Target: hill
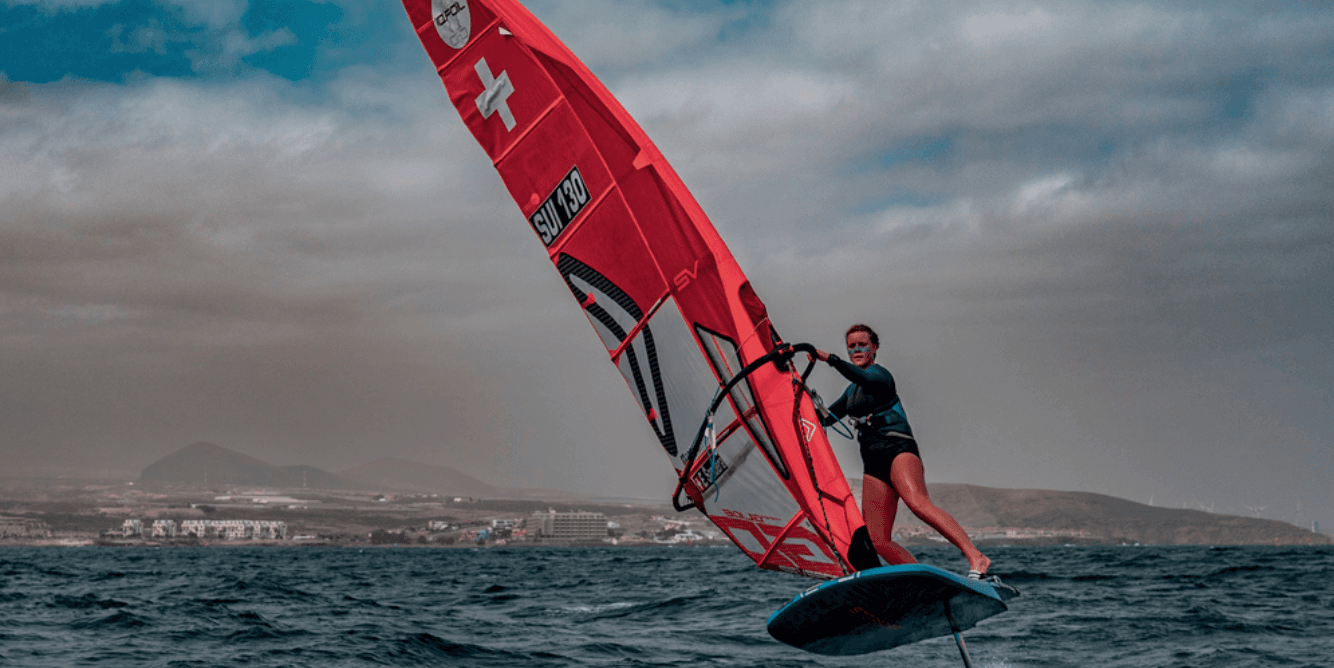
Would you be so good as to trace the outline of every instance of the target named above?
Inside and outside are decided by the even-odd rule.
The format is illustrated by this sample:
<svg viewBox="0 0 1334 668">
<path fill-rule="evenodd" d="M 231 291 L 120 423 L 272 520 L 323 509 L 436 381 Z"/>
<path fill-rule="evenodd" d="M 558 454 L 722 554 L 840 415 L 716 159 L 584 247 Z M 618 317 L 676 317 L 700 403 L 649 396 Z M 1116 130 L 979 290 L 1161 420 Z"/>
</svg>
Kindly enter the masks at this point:
<svg viewBox="0 0 1334 668">
<path fill-rule="evenodd" d="M 1094 542 L 1134 542 L 1165 545 L 1273 544 L 1276 540 L 1285 544 L 1305 544 L 1309 538 L 1313 544 L 1330 544 L 1330 538 L 1281 521 L 1152 506 L 1102 494 L 1034 489 L 1006 489 L 963 484 L 936 483 L 927 485 L 933 501 L 956 518 L 961 525 L 971 528 L 1024 528 L 1083 531 Z M 921 524 L 902 504 L 897 517 L 899 524 Z"/>
<path fill-rule="evenodd" d="M 428 465 L 397 458 L 381 458 L 336 474 L 313 466 L 306 465 L 276 466 L 250 456 L 208 442 L 196 442 L 148 465 L 139 476 L 139 483 L 150 487 L 165 485 L 268 487 L 288 489 L 301 488 L 335 490 L 391 491 L 485 498 L 561 500 L 584 499 L 584 495 L 555 490 L 535 490 L 498 488 L 450 467 Z"/>
<path fill-rule="evenodd" d="M 215 485 L 235 485 L 261 487 L 336 489 L 355 489 L 363 486 L 356 482 L 315 467 L 302 465 L 276 466 L 247 455 L 207 442 L 196 442 L 148 465 L 140 475 L 139 482 L 150 485 L 179 484 L 208 486 Z"/>
<path fill-rule="evenodd" d="M 342 471 L 338 475 L 367 483 L 378 489 L 485 498 L 492 498 L 498 495 L 498 489 L 473 477 L 449 467 L 428 465 L 397 458 L 381 458 L 353 468 Z"/>
</svg>

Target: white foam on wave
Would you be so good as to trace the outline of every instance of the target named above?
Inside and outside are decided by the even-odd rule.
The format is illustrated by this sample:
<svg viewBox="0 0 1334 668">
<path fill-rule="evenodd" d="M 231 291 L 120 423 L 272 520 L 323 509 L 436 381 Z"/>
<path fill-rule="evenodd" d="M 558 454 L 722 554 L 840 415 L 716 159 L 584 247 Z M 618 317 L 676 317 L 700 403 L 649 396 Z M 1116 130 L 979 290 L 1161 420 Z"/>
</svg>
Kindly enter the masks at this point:
<svg viewBox="0 0 1334 668">
<path fill-rule="evenodd" d="M 609 604 L 595 605 L 582 605 L 570 606 L 549 610 L 548 613 L 553 614 L 567 614 L 571 613 L 582 614 L 597 614 L 613 610 L 623 609 L 636 606 L 639 603 L 625 602 L 618 602 Z"/>
</svg>

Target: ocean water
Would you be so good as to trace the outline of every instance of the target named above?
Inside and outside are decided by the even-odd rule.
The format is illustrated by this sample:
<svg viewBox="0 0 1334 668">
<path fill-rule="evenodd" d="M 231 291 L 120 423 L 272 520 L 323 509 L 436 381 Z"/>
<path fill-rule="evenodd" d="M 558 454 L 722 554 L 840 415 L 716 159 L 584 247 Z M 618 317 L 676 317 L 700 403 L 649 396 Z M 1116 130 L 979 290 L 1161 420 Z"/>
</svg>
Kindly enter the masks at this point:
<svg viewBox="0 0 1334 668">
<path fill-rule="evenodd" d="M 529 548 L 525 549 L 297 548 L 8 548 L 0 548 L 0 666 L 887 666 L 962 666 L 952 639 L 945 637 L 860 657 L 821 657 L 776 643 L 765 632 L 766 617 L 813 581 L 756 569 L 733 548 Z M 1327 547 L 1098 547 L 989 548 L 994 572 L 1024 593 L 1003 613 L 964 633 L 976 666 L 1334 666 L 1334 549 Z M 958 571 L 965 563 L 951 547 L 916 549 L 921 561 Z"/>
</svg>

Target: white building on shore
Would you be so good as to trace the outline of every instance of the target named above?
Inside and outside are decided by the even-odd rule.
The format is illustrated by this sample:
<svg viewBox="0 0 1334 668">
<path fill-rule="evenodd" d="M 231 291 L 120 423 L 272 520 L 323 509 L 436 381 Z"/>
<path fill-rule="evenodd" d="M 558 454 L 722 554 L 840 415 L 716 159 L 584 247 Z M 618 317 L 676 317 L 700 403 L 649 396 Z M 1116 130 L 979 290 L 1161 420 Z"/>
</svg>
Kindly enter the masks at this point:
<svg viewBox="0 0 1334 668">
<path fill-rule="evenodd" d="M 529 534 L 535 537 L 550 538 L 561 540 L 601 540 L 608 538 L 608 524 L 605 516 L 601 513 L 594 513 L 582 511 L 572 512 L 559 512 L 552 510 L 534 512 L 528 523 Z"/>
<path fill-rule="evenodd" d="M 175 521 L 170 519 L 160 519 L 154 521 L 151 530 L 151 536 L 155 538 L 172 538 L 177 536 L 177 526 Z"/>
<path fill-rule="evenodd" d="M 286 539 L 286 526 L 284 522 L 278 521 L 234 520 L 183 520 L 180 525 L 178 536 L 201 538 L 219 538 L 227 540 L 264 539 Z"/>
<path fill-rule="evenodd" d="M 128 519 L 123 521 L 122 530 L 122 537 L 143 537 L 143 524 L 142 520 L 136 519 Z"/>
<path fill-rule="evenodd" d="M 0 538 L 20 538 L 51 537 L 50 527 L 43 521 L 28 518 L 0 517 Z"/>
</svg>

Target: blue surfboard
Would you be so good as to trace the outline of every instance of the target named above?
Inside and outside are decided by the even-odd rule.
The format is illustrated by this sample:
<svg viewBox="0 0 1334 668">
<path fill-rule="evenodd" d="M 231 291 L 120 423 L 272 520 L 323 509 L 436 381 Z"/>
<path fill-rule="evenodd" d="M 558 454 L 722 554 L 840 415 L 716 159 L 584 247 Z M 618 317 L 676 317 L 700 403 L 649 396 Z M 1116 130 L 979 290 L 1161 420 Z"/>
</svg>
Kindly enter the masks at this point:
<svg viewBox="0 0 1334 668">
<path fill-rule="evenodd" d="M 928 565 L 906 564 L 869 569 L 815 586 L 800 594 L 769 618 L 768 631 L 777 640 L 811 652 L 828 655 L 857 655 L 971 629 L 977 622 L 1007 610 L 1006 601 L 1019 595 L 1018 591 L 995 580 L 972 580 Z"/>
</svg>

